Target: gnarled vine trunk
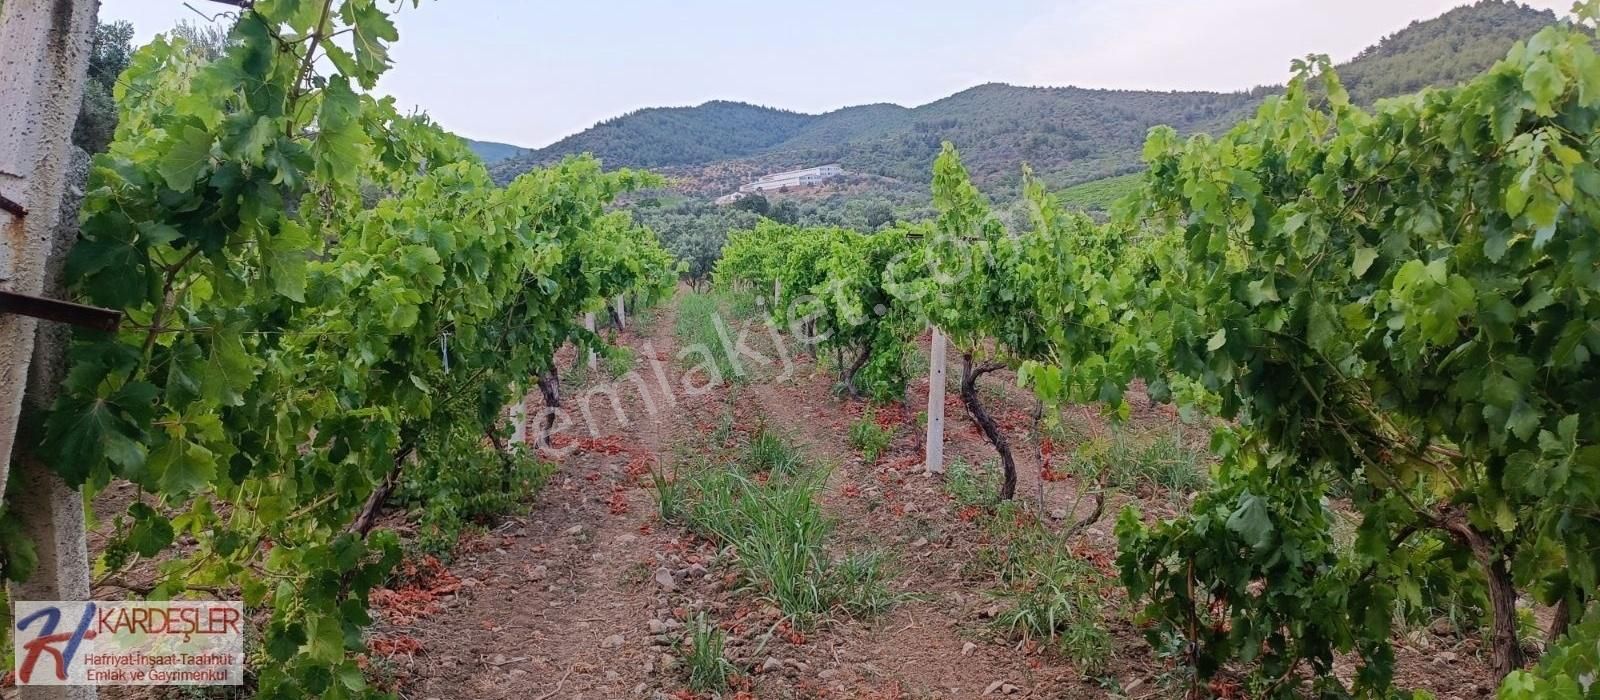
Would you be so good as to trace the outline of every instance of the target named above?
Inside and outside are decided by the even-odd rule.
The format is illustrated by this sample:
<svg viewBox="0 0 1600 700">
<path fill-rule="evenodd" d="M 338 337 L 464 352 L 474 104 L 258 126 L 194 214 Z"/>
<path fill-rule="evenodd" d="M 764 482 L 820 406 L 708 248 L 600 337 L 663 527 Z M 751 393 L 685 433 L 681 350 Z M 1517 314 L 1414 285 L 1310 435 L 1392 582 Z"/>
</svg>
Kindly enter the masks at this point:
<svg viewBox="0 0 1600 700">
<path fill-rule="evenodd" d="M 414 446 L 407 446 L 396 453 L 392 467 L 383 480 L 369 496 L 347 530 L 364 538 L 375 525 L 383 507 L 398 486 L 403 465 L 414 455 Z"/>
<path fill-rule="evenodd" d="M 1003 470 L 1003 481 L 1000 493 L 1001 500 L 1010 500 L 1014 498 L 1017 484 L 1017 475 L 1015 463 L 1008 441 L 993 419 L 987 412 L 979 399 L 977 388 L 977 380 L 983 375 L 1003 368 L 1005 366 L 993 363 L 974 367 L 972 353 L 962 353 L 962 371 L 961 394 L 964 405 L 987 439 L 996 449 L 1000 457 Z"/>
<path fill-rule="evenodd" d="M 556 411 L 561 405 L 559 376 L 557 368 L 553 364 L 548 372 L 537 375 L 537 383 L 544 400 L 546 408 L 544 420 L 536 444 L 538 446 L 549 446 L 551 432 L 556 420 Z"/>
<path fill-rule="evenodd" d="M 869 342 L 861 350 L 850 366 L 846 369 L 842 378 L 844 386 L 851 397 L 860 399 L 862 395 L 855 383 L 855 379 L 860 370 L 865 366 L 870 359 L 872 352 L 872 348 Z"/>
<path fill-rule="evenodd" d="M 1490 607 L 1491 631 L 1491 666 L 1497 680 L 1503 679 L 1512 672 L 1522 667 L 1525 661 L 1517 631 L 1516 603 L 1518 595 L 1504 554 L 1491 537 L 1470 524 L 1463 515 L 1456 513 L 1442 521 L 1442 527 L 1459 542 L 1468 547 L 1484 571 Z"/>
</svg>

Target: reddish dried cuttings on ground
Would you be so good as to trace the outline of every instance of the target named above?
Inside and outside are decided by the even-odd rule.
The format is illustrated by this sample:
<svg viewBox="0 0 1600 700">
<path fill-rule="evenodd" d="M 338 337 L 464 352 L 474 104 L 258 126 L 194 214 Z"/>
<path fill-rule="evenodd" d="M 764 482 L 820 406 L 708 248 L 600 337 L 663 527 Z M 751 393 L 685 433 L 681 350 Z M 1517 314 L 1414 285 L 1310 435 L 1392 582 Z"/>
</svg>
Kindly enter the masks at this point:
<svg viewBox="0 0 1600 700">
<path fill-rule="evenodd" d="M 391 659 L 401 656 L 411 657 L 422 651 L 422 645 L 420 641 L 408 635 L 398 634 L 399 635 L 386 636 L 375 638 L 369 642 L 369 648 L 374 654 Z"/>
<path fill-rule="evenodd" d="M 650 455 L 641 453 L 636 455 L 630 459 L 625 468 L 625 472 L 627 476 L 634 480 L 641 480 L 653 471 L 654 461 Z"/>
<path fill-rule="evenodd" d="M 608 499 L 608 510 L 613 515 L 619 515 L 627 513 L 631 507 L 627 496 L 624 490 L 620 487 L 614 487 Z"/>
<path fill-rule="evenodd" d="M 438 598 L 460 591 L 461 580 L 450 572 L 434 557 L 430 555 L 420 560 L 410 560 L 402 564 L 400 577 L 401 585 L 397 588 L 376 588 L 370 596 L 373 606 L 392 624 L 405 625 L 438 612 Z"/>
<path fill-rule="evenodd" d="M 800 646 L 805 644 L 807 639 L 805 635 L 792 627 L 788 621 L 783 621 L 778 627 L 777 632 L 787 640 L 791 645 Z"/>
</svg>

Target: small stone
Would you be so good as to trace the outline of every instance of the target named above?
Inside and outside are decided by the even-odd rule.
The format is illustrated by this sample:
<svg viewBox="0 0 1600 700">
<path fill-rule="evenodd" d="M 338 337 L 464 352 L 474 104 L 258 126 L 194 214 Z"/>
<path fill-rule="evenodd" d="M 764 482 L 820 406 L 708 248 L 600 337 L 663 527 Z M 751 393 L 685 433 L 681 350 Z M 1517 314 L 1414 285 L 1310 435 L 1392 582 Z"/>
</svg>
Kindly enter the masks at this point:
<svg viewBox="0 0 1600 700">
<path fill-rule="evenodd" d="M 1453 664 L 1458 660 L 1458 656 L 1453 652 L 1446 651 L 1438 653 L 1433 659 L 1435 663 L 1444 664 Z"/>
<path fill-rule="evenodd" d="M 680 629 L 684 626 L 683 623 L 673 618 L 668 618 L 662 623 L 667 630 L 675 630 Z"/>
<path fill-rule="evenodd" d="M 654 575 L 654 580 L 656 584 L 666 591 L 673 591 L 676 587 L 676 581 L 671 570 L 665 567 L 662 567 L 657 569 Z"/>
<path fill-rule="evenodd" d="M 613 649 L 620 648 L 626 642 L 622 634 L 616 634 L 606 638 L 601 642 L 600 647 L 604 649 Z"/>
<path fill-rule="evenodd" d="M 983 692 L 982 695 L 987 696 L 991 695 L 996 691 L 1001 689 L 1005 685 L 1004 681 L 997 680 L 990 683 Z"/>
<path fill-rule="evenodd" d="M 770 673 L 782 670 L 784 666 L 783 662 L 774 657 L 769 656 L 764 660 L 759 669 L 761 673 Z"/>
<path fill-rule="evenodd" d="M 665 633 L 668 629 L 665 623 L 660 620 L 653 619 L 648 621 L 647 625 L 648 629 L 651 634 L 660 634 Z"/>
<path fill-rule="evenodd" d="M 837 678 L 843 673 L 838 669 L 833 669 L 829 668 L 819 672 L 818 677 L 823 680 L 832 680 Z"/>
<path fill-rule="evenodd" d="M 920 537 L 910 542 L 910 547 L 915 549 L 918 548 L 926 547 L 929 543 L 928 539 L 924 537 Z"/>
<path fill-rule="evenodd" d="M 1001 690 L 1005 695 L 1011 695 L 1020 692 L 1020 687 L 1009 683 L 1002 685 Z"/>
<path fill-rule="evenodd" d="M 1453 627 L 1447 618 L 1437 618 L 1430 624 L 1429 629 L 1433 634 L 1442 637 L 1449 636 L 1454 632 Z"/>
<path fill-rule="evenodd" d="M 596 562 L 602 562 L 605 560 L 605 556 L 601 552 L 596 552 L 591 555 L 591 561 Z"/>
<path fill-rule="evenodd" d="M 804 673 L 809 671 L 810 665 L 802 661 L 794 659 L 788 659 L 787 664 L 791 667 L 800 672 Z"/>
<path fill-rule="evenodd" d="M 529 579 L 533 581 L 539 581 L 545 579 L 548 574 L 548 566 L 541 564 L 532 568 L 528 575 Z"/>
<path fill-rule="evenodd" d="M 964 656 L 970 656 L 977 650 L 977 646 L 974 642 L 965 642 L 960 653 Z"/>
<path fill-rule="evenodd" d="M 688 567 L 687 572 L 688 575 L 696 578 L 703 577 L 707 572 L 707 568 L 702 564 L 696 563 Z"/>
<path fill-rule="evenodd" d="M 518 677 L 523 676 L 528 674 L 528 671 L 521 669 L 513 669 L 509 671 L 508 675 L 512 677 Z"/>
<path fill-rule="evenodd" d="M 637 536 L 630 533 L 626 533 L 616 538 L 616 542 L 626 545 L 628 544 L 632 544 L 637 541 Z"/>
<path fill-rule="evenodd" d="M 669 672 L 676 668 L 678 664 L 676 657 L 670 654 L 661 654 L 659 660 L 659 667 L 663 673 Z"/>
<path fill-rule="evenodd" d="M 1001 611 L 1000 605 L 996 604 L 995 605 L 991 605 L 979 611 L 980 618 L 987 619 L 993 619 L 998 617 Z"/>
<path fill-rule="evenodd" d="M 620 680 L 621 678 L 620 674 L 613 670 L 608 670 L 605 674 L 606 681 L 614 683 Z"/>
<path fill-rule="evenodd" d="M 1059 521 L 1066 519 L 1068 514 L 1066 510 L 1067 509 L 1060 508 L 1054 509 L 1049 512 L 1049 517 L 1053 520 Z"/>
<path fill-rule="evenodd" d="M 585 528 L 581 525 L 575 525 L 564 531 L 564 534 L 568 536 L 577 536 L 583 534 Z"/>
<path fill-rule="evenodd" d="M 504 654 L 496 653 L 491 656 L 489 660 L 490 664 L 497 666 L 501 666 L 507 664 L 507 658 Z"/>
</svg>

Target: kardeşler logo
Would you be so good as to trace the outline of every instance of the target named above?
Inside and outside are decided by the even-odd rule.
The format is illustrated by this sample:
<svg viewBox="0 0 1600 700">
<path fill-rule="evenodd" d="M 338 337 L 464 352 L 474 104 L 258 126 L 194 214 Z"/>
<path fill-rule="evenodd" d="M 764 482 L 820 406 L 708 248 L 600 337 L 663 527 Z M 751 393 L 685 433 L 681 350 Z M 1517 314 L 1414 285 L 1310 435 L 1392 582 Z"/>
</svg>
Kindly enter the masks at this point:
<svg viewBox="0 0 1600 700">
<path fill-rule="evenodd" d="M 13 627 L 15 675 L 18 685 L 240 685 L 243 680 L 243 640 L 244 608 L 239 601 L 16 601 Z"/>
</svg>

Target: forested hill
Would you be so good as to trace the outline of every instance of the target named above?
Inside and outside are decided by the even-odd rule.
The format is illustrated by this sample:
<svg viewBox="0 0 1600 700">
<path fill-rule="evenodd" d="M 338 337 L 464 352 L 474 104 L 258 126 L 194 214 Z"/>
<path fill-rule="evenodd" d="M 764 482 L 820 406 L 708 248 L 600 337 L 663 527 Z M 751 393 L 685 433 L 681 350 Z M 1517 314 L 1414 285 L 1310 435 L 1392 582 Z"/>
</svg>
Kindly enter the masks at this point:
<svg viewBox="0 0 1600 700">
<path fill-rule="evenodd" d="M 468 139 L 464 139 L 468 147 L 487 164 L 491 164 L 511 158 L 527 154 L 531 150 L 525 148 L 509 144 L 495 142 L 479 141 Z"/>
<path fill-rule="evenodd" d="M 1138 168 L 1138 155 L 1148 127 L 1164 123 L 1185 132 L 1218 131 L 1248 114 L 1262 98 L 1278 89 L 1269 87 L 1231 93 L 1134 91 L 1020 87 L 995 83 L 978 86 L 914 109 L 887 104 L 850 107 L 817 116 L 734 102 L 711 102 L 695 107 L 645 109 L 615 118 L 548 146 L 496 163 L 495 174 L 503 179 L 575 153 L 592 152 L 611 167 L 647 167 L 668 170 L 693 194 L 719 194 L 749 175 L 789 167 L 836 161 L 848 170 L 878 176 L 883 187 L 922 185 L 942 141 L 956 142 L 976 180 L 987 188 L 1006 190 L 1019 179 L 1019 164 L 1026 162 L 1059 187 L 1130 172 Z M 1555 21 L 1555 15 L 1503 0 L 1483 0 L 1397 31 L 1339 68 L 1356 99 L 1364 101 L 1411 92 L 1425 86 L 1454 83 L 1481 72 L 1504 54 L 1512 43 Z"/>
</svg>

